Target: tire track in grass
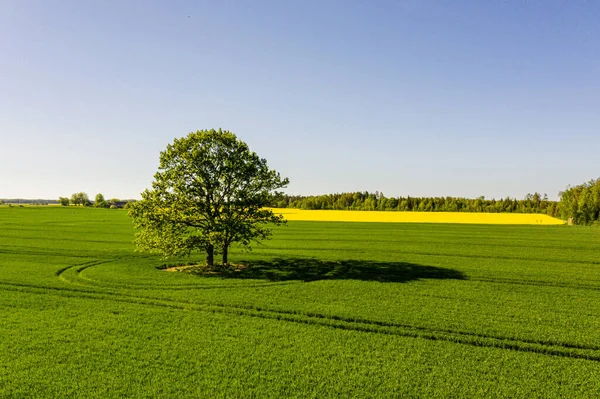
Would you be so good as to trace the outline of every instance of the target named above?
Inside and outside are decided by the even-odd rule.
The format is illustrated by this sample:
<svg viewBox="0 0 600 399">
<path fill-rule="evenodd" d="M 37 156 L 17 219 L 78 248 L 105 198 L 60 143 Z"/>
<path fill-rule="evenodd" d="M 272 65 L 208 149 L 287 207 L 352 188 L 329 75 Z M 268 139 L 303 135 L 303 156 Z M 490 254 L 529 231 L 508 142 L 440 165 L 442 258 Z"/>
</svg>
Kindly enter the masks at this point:
<svg viewBox="0 0 600 399">
<path fill-rule="evenodd" d="M 112 244 L 122 244 L 122 241 L 118 240 L 98 240 L 86 238 L 82 243 L 89 243 Z M 17 238 L 21 240 L 29 240 L 36 241 L 40 239 L 40 237 L 32 236 L 31 237 L 0 234 L 0 238 L 4 238 L 13 239 Z M 75 241 L 73 238 L 51 237 L 43 236 L 44 241 L 74 242 Z M 34 231 L 38 232 L 39 230 L 34 229 L 26 230 L 27 231 Z M 11 231 L 14 231 L 18 229 L 11 228 Z"/>
<path fill-rule="evenodd" d="M 185 290 L 212 289 L 236 289 L 241 287 L 246 288 L 258 288 L 274 286 L 302 284 L 302 282 L 296 281 L 274 282 L 270 282 L 250 284 L 227 284 L 219 285 L 215 284 L 207 285 L 198 284 L 180 285 L 168 285 L 150 284 L 136 285 L 108 282 L 106 283 L 82 276 L 82 272 L 90 268 L 97 266 L 114 262 L 121 259 L 112 259 L 114 260 L 96 261 L 85 262 L 80 264 L 72 265 L 59 269 L 55 274 L 62 280 L 68 283 L 78 286 L 86 286 L 96 288 L 119 289 L 128 289 L 139 290 L 156 289 L 177 290 L 181 291 Z M 75 279 L 70 278 L 65 272 L 74 269 Z"/>
<path fill-rule="evenodd" d="M 0 254 L 4 254 L 18 256 L 26 255 L 37 256 L 49 257 L 74 258 L 86 258 L 88 259 L 98 255 L 98 252 L 91 254 L 86 254 L 81 251 L 75 254 L 73 253 L 62 253 L 55 251 L 39 249 L 22 249 L 22 247 L 16 248 L 18 249 L 7 250 L 0 248 Z"/>
<path fill-rule="evenodd" d="M 533 280 L 521 280 L 505 278 L 495 277 L 475 277 L 473 278 L 467 278 L 466 281 L 474 281 L 487 283 L 502 284 L 506 284 L 528 286 L 537 286 L 559 288 L 565 288 L 583 290 L 600 291 L 600 281 L 595 285 L 583 285 L 567 283 L 545 281 Z"/>
<path fill-rule="evenodd" d="M 394 254 L 427 256 L 436 257 L 448 257 L 474 259 L 508 260 L 525 261 L 533 261 L 549 263 L 569 264 L 600 265 L 600 260 L 563 259 L 532 257 L 501 255 L 471 254 L 451 252 L 435 252 L 435 253 L 419 251 L 400 250 L 402 249 L 394 249 Z M 297 252 L 296 248 L 273 247 L 272 249 L 276 249 L 278 255 L 282 252 Z M 311 247 L 307 249 L 314 253 L 315 252 L 323 252 L 328 253 L 331 249 L 320 247 Z M 364 253 L 364 250 L 360 248 L 344 248 L 344 252 Z"/>
<path fill-rule="evenodd" d="M 4 289 L 21 292 L 56 295 L 63 297 L 70 297 L 139 305 L 143 305 L 189 311 L 199 311 L 228 314 L 320 326 L 345 330 L 449 342 L 479 347 L 486 347 L 541 354 L 545 355 L 587 360 L 600 362 L 600 347 L 589 345 L 578 345 L 540 340 L 528 340 L 471 333 L 392 323 L 325 315 L 316 313 L 306 313 L 290 311 L 264 309 L 260 307 L 248 307 L 210 303 L 188 302 L 159 298 L 131 295 L 115 292 L 105 292 L 30 285 L 26 284 L 0 282 Z"/>
<path fill-rule="evenodd" d="M 517 243 L 483 242 L 463 241 L 454 240 L 463 247 L 502 248 L 516 248 L 529 250 L 534 249 L 557 249 L 557 244 L 539 244 L 535 245 L 522 243 Z M 322 237 L 297 239 L 299 238 L 277 238 L 281 241 L 316 243 L 329 242 L 335 243 L 339 242 L 339 238 L 326 238 Z M 395 243 L 399 241 L 398 237 L 392 237 L 385 239 L 368 239 L 369 243 Z M 410 244 L 415 244 L 422 245 L 423 239 L 419 239 L 402 237 L 401 241 L 403 245 Z M 431 245 L 439 244 L 448 245 L 449 241 L 440 239 L 432 239 L 428 238 L 427 243 Z M 344 237 L 344 242 L 349 242 L 364 243 L 365 240 L 360 238 L 352 238 Z M 600 245 L 595 243 L 587 244 L 588 248 L 584 248 L 591 251 L 600 250 Z M 453 235 L 447 235 L 455 239 L 458 238 Z M 473 238 L 481 239 L 481 236 L 474 236 Z M 572 248 L 562 248 L 568 250 L 572 250 Z M 562 243 L 559 239 L 554 241 Z M 538 243 L 543 241 L 535 240 Z"/>
<path fill-rule="evenodd" d="M 72 265 L 67 266 L 59 269 L 55 272 L 55 275 L 60 278 L 63 274 L 65 272 L 68 270 L 79 267 L 82 269 L 82 270 L 86 268 L 106 263 L 109 263 L 115 261 L 111 259 L 112 260 L 92 260 Z"/>
<path fill-rule="evenodd" d="M 196 301 L 195 303 L 205 305 L 218 306 L 224 308 L 236 308 L 248 310 L 265 311 L 274 313 L 291 314 L 314 318 L 337 320 L 345 322 L 356 323 L 368 325 L 375 325 L 379 327 L 406 328 L 427 331 L 433 331 L 451 334 L 456 334 L 486 339 L 495 339 L 511 341 L 516 341 L 534 345 L 555 346 L 584 350 L 596 350 L 600 351 L 600 346 L 586 345 L 579 345 L 556 341 L 548 340 L 530 340 L 519 338 L 483 334 L 479 333 L 463 332 L 446 329 L 434 329 L 400 323 L 377 321 L 361 318 L 344 317 L 332 315 L 327 315 L 311 312 L 300 312 L 291 310 L 275 309 L 264 309 L 259 306 L 252 306 L 232 305 L 205 301 L 201 302 Z M 291 284 L 297 284 L 300 282 L 290 281 L 288 282 L 266 283 L 247 285 L 215 285 L 205 286 L 197 285 L 179 289 L 227 289 L 250 288 L 258 288 Z M 73 266 L 80 266 L 76 269 L 76 273 L 81 279 L 80 273 L 86 269 L 110 262 L 88 262 L 84 264 Z M 131 297 L 155 300 L 161 298 L 142 296 L 135 296 Z M 509 279 L 505 279 L 498 283 L 508 284 L 513 281 Z M 152 286 L 150 288 L 165 289 L 165 286 Z M 167 299 L 165 300 L 177 303 L 189 303 Z M 600 289 L 597 287 L 590 288 L 586 287 L 578 287 L 582 289 Z M 493 280 L 480 280 L 486 282 L 497 282 Z M 549 285 L 564 288 L 563 285 Z M 147 289 L 148 285 L 137 289 Z M 533 285 L 547 285 L 549 284 L 531 284 Z M 109 286 L 107 288 L 119 288 Z"/>
</svg>

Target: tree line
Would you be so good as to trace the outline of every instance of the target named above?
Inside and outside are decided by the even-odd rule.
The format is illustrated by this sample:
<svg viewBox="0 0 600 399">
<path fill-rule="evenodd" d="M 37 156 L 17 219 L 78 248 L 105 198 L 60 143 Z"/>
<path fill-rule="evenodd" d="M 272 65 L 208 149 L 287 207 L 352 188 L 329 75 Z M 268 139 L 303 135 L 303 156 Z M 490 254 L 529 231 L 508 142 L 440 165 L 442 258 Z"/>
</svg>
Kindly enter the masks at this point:
<svg viewBox="0 0 600 399">
<path fill-rule="evenodd" d="M 14 204 L 33 205 L 45 205 L 56 204 L 57 202 L 56 200 L 42 199 L 31 199 L 17 198 L 13 198 L 11 199 L 0 199 L 0 205 L 10 205 Z"/>
<path fill-rule="evenodd" d="M 122 201 L 117 198 L 113 198 L 106 200 L 103 194 L 99 193 L 95 196 L 95 201 L 91 201 L 87 193 L 83 192 L 79 192 L 77 193 L 73 193 L 70 198 L 68 197 L 59 197 L 58 202 L 60 205 L 65 206 L 73 205 L 76 206 L 92 206 L 98 208 L 120 208 L 118 207 L 128 208 L 128 204 L 136 200 L 126 200 Z"/>
<path fill-rule="evenodd" d="M 288 195 L 283 195 L 271 204 L 275 208 L 293 208 L 309 210 L 346 210 L 379 211 L 410 211 L 433 212 L 474 212 L 497 213 L 542 213 L 553 217 L 558 215 L 558 202 L 549 200 L 547 194 L 541 195 L 540 193 L 528 194 L 525 198 L 520 200 L 508 197 L 501 199 L 486 199 L 482 197 L 473 199 L 458 197 L 386 197 L 383 193 L 377 192 L 373 193 L 365 192 L 338 193 L 312 196 Z"/>
<path fill-rule="evenodd" d="M 369 193 L 368 191 L 362 192 L 338 193 L 312 196 L 290 195 L 281 194 L 271 201 L 269 206 L 279 208 L 292 208 L 310 210 L 412 211 L 433 212 L 473 212 L 496 213 L 539 213 L 559 218 L 574 224 L 583 225 L 600 224 L 600 178 L 575 186 L 568 186 L 566 190 L 559 193 L 560 201 L 550 201 L 547 195 L 538 193 L 529 194 L 523 199 L 519 199 L 507 197 L 503 199 L 487 199 L 480 197 L 473 199 L 458 197 L 386 197 L 382 192 Z M 102 194 L 96 195 L 95 201 L 91 201 L 85 192 L 74 193 L 71 197 L 59 197 L 59 203 L 64 206 L 73 205 L 93 206 L 102 208 L 121 207 L 128 208 L 132 200 L 121 201 L 115 197 L 107 201 Z"/>
<path fill-rule="evenodd" d="M 560 201 L 549 201 L 547 194 L 542 195 L 536 192 L 528 195 L 523 199 L 519 199 L 507 197 L 503 199 L 486 199 L 482 197 L 474 199 L 459 197 L 387 197 L 381 192 L 370 193 L 366 191 L 362 192 L 338 193 L 312 196 L 290 195 L 282 195 L 271 203 L 271 207 L 282 208 L 292 208 L 310 210 L 352 210 L 387 211 L 454 212 L 515 213 L 539 213 L 562 219 L 572 224 L 585 225 L 600 224 L 600 177 L 576 186 L 568 186 L 566 190 L 559 193 Z"/>
</svg>

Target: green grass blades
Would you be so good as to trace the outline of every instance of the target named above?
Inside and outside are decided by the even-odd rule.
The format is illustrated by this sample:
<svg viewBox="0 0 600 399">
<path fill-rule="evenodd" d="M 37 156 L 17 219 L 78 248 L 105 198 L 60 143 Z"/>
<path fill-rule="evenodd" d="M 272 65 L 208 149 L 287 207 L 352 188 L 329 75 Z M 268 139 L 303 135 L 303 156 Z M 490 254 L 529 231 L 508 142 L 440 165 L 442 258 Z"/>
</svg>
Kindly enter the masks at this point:
<svg viewBox="0 0 600 399">
<path fill-rule="evenodd" d="M 249 253 L 234 249 L 231 262 L 250 266 L 208 275 L 160 270 L 166 265 L 192 264 L 204 258 L 160 260 L 157 256 L 134 252 L 132 224 L 122 210 L 72 208 L 12 208 L 0 210 L 0 397 L 140 397 L 259 397 L 335 398 L 346 397 L 596 397 L 600 391 L 600 229 L 591 227 L 510 226 L 295 222 L 276 229 L 273 238 Z"/>
</svg>

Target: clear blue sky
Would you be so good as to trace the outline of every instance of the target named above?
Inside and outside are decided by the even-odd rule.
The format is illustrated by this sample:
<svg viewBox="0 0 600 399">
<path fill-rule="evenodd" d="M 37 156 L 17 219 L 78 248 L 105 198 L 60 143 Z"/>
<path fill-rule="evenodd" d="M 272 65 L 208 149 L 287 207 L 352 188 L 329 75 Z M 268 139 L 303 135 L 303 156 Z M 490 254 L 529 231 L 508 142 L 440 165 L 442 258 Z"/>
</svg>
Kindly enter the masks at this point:
<svg viewBox="0 0 600 399">
<path fill-rule="evenodd" d="M 600 176 L 600 3 L 589 1 L 292 1 L 50 1 L 0 0 L 0 197 L 53 198 L 79 191 L 111 197 L 135 198 L 150 185 L 161 152 L 173 139 L 199 129 L 220 127 L 234 132 L 273 167 L 291 179 L 288 193 L 305 194 L 378 190 L 389 196 L 523 197 L 531 191 L 547 192 L 552 199 L 566 186 Z"/>
</svg>

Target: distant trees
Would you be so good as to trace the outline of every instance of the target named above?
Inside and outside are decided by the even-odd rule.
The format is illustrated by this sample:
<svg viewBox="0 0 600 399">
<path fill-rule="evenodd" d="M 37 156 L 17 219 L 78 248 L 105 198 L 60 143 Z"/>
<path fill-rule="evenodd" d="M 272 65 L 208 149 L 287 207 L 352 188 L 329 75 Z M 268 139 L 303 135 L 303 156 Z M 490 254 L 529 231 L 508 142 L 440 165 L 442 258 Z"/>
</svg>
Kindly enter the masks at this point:
<svg viewBox="0 0 600 399">
<path fill-rule="evenodd" d="M 286 195 L 271 203 L 272 207 L 287 208 L 295 208 L 313 210 L 343 210 L 400 211 L 445 212 L 475 212 L 498 213 L 541 213 L 553 216 L 558 216 L 557 202 L 549 201 L 546 194 L 542 195 L 538 193 L 528 194 L 522 201 L 508 197 L 499 199 L 486 199 L 482 197 L 474 199 L 450 197 L 386 197 L 380 192 L 371 193 L 365 192 L 340 193 L 312 196 L 294 196 Z"/>
<path fill-rule="evenodd" d="M 70 202 L 73 205 L 91 206 L 91 203 L 87 194 L 88 193 L 80 192 L 79 193 L 75 193 L 71 195 Z"/>
<path fill-rule="evenodd" d="M 539 213 L 571 221 L 575 224 L 585 225 L 600 224 L 600 178 L 575 186 L 570 186 L 564 191 L 559 193 L 560 201 L 549 201 L 547 194 L 536 193 L 528 194 L 521 200 L 508 197 L 497 199 L 486 199 L 482 197 L 473 199 L 450 197 L 405 197 L 387 198 L 380 192 L 371 193 L 367 192 L 339 193 L 314 196 L 301 196 L 285 195 L 272 202 L 271 206 L 281 208 L 295 208 L 313 210 L 325 209 L 344 210 L 412 211 L 441 212 L 529 213 Z"/>
<path fill-rule="evenodd" d="M 98 193 L 95 198 L 94 207 L 101 208 L 109 208 L 110 204 L 106 201 L 103 195 L 104 194 Z"/>
<path fill-rule="evenodd" d="M 59 197 L 58 203 L 63 206 L 74 205 L 93 206 L 97 208 L 118 208 L 122 207 L 124 208 L 128 207 L 128 203 L 136 201 L 134 200 L 124 200 L 122 201 L 116 198 L 111 198 L 108 202 L 102 193 L 97 194 L 93 203 L 90 200 L 87 194 L 83 192 L 79 192 L 77 193 L 73 193 L 70 198 L 64 197 Z"/>
<path fill-rule="evenodd" d="M 575 224 L 587 225 L 594 224 L 600 224 L 600 178 L 572 187 L 570 185 L 566 190 L 560 193 L 560 200 L 558 207 L 560 217 L 565 220 L 570 220 Z"/>
</svg>

